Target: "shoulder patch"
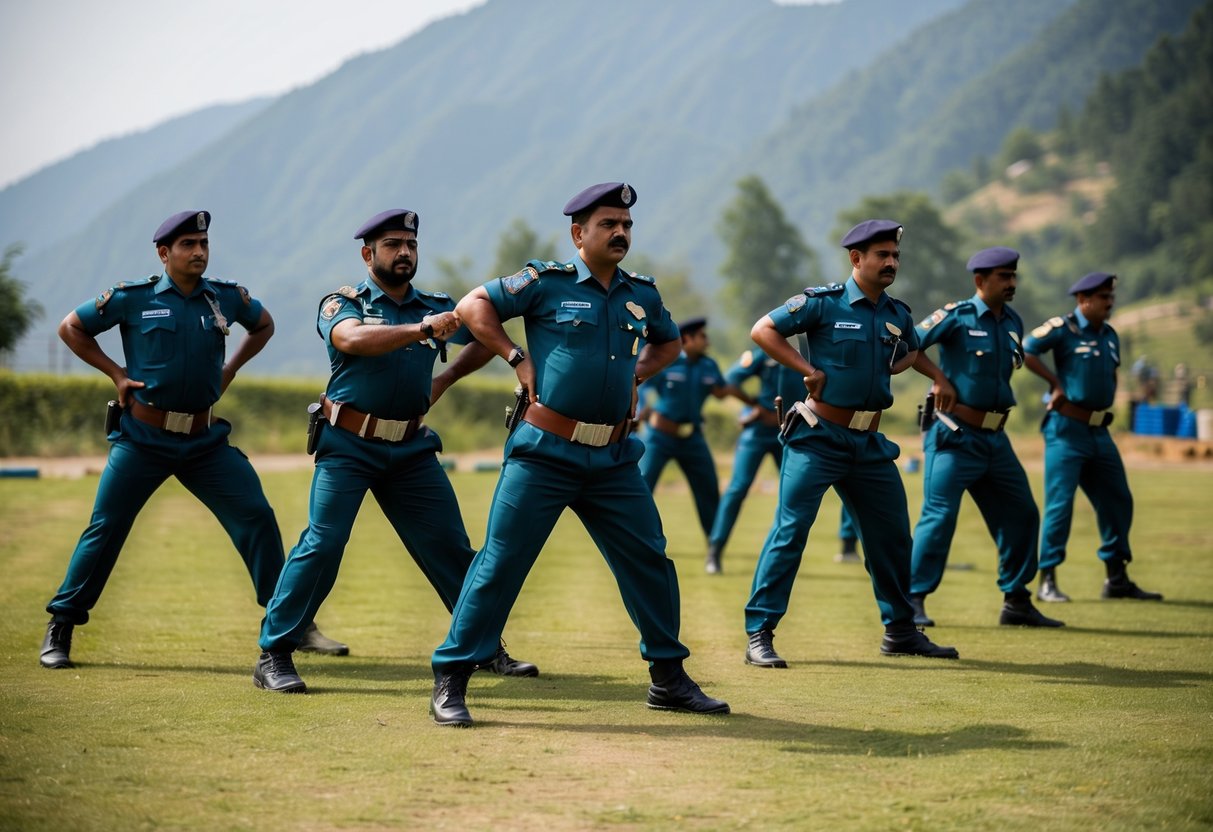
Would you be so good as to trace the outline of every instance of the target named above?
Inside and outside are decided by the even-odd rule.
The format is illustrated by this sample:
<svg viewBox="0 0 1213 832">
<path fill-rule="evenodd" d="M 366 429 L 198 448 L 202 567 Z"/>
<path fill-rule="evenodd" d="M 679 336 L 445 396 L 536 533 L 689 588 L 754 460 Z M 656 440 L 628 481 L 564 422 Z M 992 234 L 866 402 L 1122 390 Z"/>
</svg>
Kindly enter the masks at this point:
<svg viewBox="0 0 1213 832">
<path fill-rule="evenodd" d="M 836 283 L 831 283 L 824 286 L 816 287 L 808 287 L 803 290 L 803 294 L 808 297 L 815 297 L 842 293 L 846 287 L 842 284 Z"/>
<path fill-rule="evenodd" d="M 532 283 L 537 281 L 539 277 L 538 271 L 533 265 L 529 265 L 514 275 L 501 278 L 502 287 L 510 294 L 517 294 Z M 539 263 L 543 261 L 531 261 L 531 263 Z"/>
<path fill-rule="evenodd" d="M 242 286 L 237 285 L 236 287 L 240 294 L 243 302 L 245 306 L 251 305 L 251 298 L 250 294 L 246 288 Z"/>
<path fill-rule="evenodd" d="M 637 273 L 635 272 L 626 272 L 627 276 L 632 279 L 650 285 L 655 285 L 655 278 L 651 276 Z"/>
<path fill-rule="evenodd" d="M 1065 322 L 1063 318 L 1059 317 L 1054 317 L 1032 330 L 1031 335 L 1036 338 L 1041 338 L 1045 337 L 1056 328 L 1062 326 Z"/>
<path fill-rule="evenodd" d="M 786 300 L 784 305 L 786 310 L 790 313 L 794 313 L 804 306 L 808 296 L 807 291 L 791 297 Z"/>
<path fill-rule="evenodd" d="M 347 298 L 353 299 L 358 296 L 358 291 L 355 287 L 348 285 L 340 287 L 336 293 Z"/>
<path fill-rule="evenodd" d="M 747 350 L 743 352 L 738 361 L 739 365 L 743 368 L 748 368 L 753 365 L 754 357 L 751 350 Z"/>
<path fill-rule="evenodd" d="M 108 289 L 98 296 L 95 302 L 95 307 L 98 312 L 106 305 L 113 295 L 113 289 Z"/>
<path fill-rule="evenodd" d="M 341 309 L 342 303 L 340 296 L 336 295 L 330 295 L 321 302 L 320 316 L 326 320 L 332 320 Z"/>
</svg>

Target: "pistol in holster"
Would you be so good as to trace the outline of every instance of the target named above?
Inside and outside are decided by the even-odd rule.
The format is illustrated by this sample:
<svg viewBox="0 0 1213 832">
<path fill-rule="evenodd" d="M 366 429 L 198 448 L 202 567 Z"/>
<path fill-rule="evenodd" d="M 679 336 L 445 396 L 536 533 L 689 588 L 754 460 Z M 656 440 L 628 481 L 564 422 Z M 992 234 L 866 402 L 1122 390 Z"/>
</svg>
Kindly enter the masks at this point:
<svg viewBox="0 0 1213 832">
<path fill-rule="evenodd" d="M 798 421 L 803 421 L 810 427 L 816 427 L 820 421 L 817 416 L 808 405 L 806 400 L 796 400 L 781 422 L 780 437 L 788 438 Z M 778 400 L 779 409 L 782 410 L 782 401 Z"/>
<path fill-rule="evenodd" d="M 505 426 L 508 433 L 512 433 L 517 426 L 522 420 L 529 403 L 529 393 L 527 387 L 520 385 L 515 388 L 515 399 L 513 404 L 506 407 L 506 411 Z"/>
<path fill-rule="evenodd" d="M 928 392 L 923 403 L 918 406 L 918 424 L 920 431 L 924 432 L 929 429 L 936 415 L 935 408 L 935 394 L 932 392 Z"/>
<path fill-rule="evenodd" d="M 108 400 L 107 407 L 104 423 L 104 431 L 107 436 L 118 429 L 122 410 L 117 400 Z"/>
<path fill-rule="evenodd" d="M 309 403 L 307 410 L 308 416 L 306 454 L 313 455 L 316 449 L 319 437 L 321 431 L 325 420 L 322 406 L 320 402 Z"/>
</svg>

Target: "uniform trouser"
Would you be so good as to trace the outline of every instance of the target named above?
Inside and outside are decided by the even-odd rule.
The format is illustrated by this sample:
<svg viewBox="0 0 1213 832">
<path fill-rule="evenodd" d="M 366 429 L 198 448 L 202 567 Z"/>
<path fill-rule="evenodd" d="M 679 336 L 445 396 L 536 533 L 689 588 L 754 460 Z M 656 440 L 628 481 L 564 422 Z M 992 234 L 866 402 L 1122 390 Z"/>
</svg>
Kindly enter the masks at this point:
<svg viewBox="0 0 1213 832">
<path fill-rule="evenodd" d="M 692 493 L 700 523 L 705 535 L 710 535 L 719 504 L 719 487 L 714 459 L 702 431 L 697 429 L 690 437 L 683 438 L 667 435 L 648 426 L 644 436 L 645 451 L 640 461 L 640 472 L 651 493 L 655 487 L 662 471 L 670 459 L 676 460 L 687 479 Z"/>
<path fill-rule="evenodd" d="M 505 461 L 492 502 L 484 546 L 475 556 L 456 604 L 447 638 L 432 656 L 435 672 L 486 662 L 494 654 L 508 615 L 536 558 L 566 506 L 572 509 L 582 522 L 615 576 L 626 610 L 640 633 L 640 653 L 646 660 L 681 659 L 690 653 L 679 640 L 680 596 L 674 564 L 665 554 L 665 538 L 653 497 L 640 476 L 636 465 L 644 446 L 634 437 L 600 448 L 575 444 L 522 422 L 507 441 Z"/>
<path fill-rule="evenodd" d="M 1101 540 L 1098 556 L 1103 560 L 1132 560 L 1129 537 L 1133 513 L 1133 500 L 1119 451 L 1106 427 L 1093 427 L 1051 412 L 1046 418 L 1043 428 L 1045 443 L 1045 507 L 1041 545 L 1040 568 L 1054 568 L 1065 560 L 1067 542 L 1070 535 L 1076 489 L 1080 486 L 1094 507 Z"/>
<path fill-rule="evenodd" d="M 274 514 L 264 495 L 259 478 L 244 454 L 227 442 L 230 425 L 222 420 L 197 437 L 166 436 L 153 447 L 133 440 L 127 430 L 151 432 L 139 426 L 130 427 L 124 415 L 122 432 L 114 439 L 98 487 L 90 523 L 80 538 L 58 592 L 45 609 L 55 617 L 78 625 L 86 623 L 105 586 L 136 517 L 158 487 L 173 475 L 215 515 L 239 552 L 252 579 L 258 604 L 264 606 L 271 596 L 283 564 L 283 544 Z"/>
<path fill-rule="evenodd" d="M 786 444 L 780 480 L 779 509 L 758 561 L 745 613 L 747 633 L 776 628 L 785 613 L 807 538 L 825 491 L 833 485 L 858 525 L 865 549 L 865 562 L 884 625 L 911 626 L 913 612 L 908 600 L 911 544 L 905 490 L 895 463 L 900 448 L 878 433 L 852 430 L 823 421 L 813 428 L 800 422 Z"/>
<path fill-rule="evenodd" d="M 1025 473 L 1005 433 L 963 427 L 954 432 L 937 420 L 924 436 L 924 500 L 919 520 L 914 530 L 911 593 L 924 595 L 934 592 L 942 580 L 964 492 L 969 490 L 998 549 L 998 586 L 1003 593 L 1028 594 L 1027 584 L 1037 575 L 1039 513 Z"/>
<path fill-rule="evenodd" d="M 838 536 L 841 541 L 848 542 L 853 542 L 859 539 L 858 529 L 853 518 L 847 510 L 844 504 L 840 511 L 840 516 Z"/>
<path fill-rule="evenodd" d="M 729 483 L 721 497 L 709 536 L 709 544 L 723 550 L 730 537 L 745 498 L 765 457 L 769 454 L 778 469 L 782 461 L 783 447 L 779 440 L 778 427 L 750 426 L 742 430 L 735 452 L 733 472 Z"/>
<path fill-rule="evenodd" d="M 263 650 L 287 652 L 294 649 L 336 581 L 340 563 L 356 517 L 367 491 L 371 492 L 404 545 L 448 610 L 452 609 L 473 554 L 453 489 L 436 456 L 442 445 L 437 435 L 427 428 L 407 442 L 391 443 L 361 438 L 340 428 L 324 425 L 319 439 L 309 505 L 309 524 L 290 553 L 262 623 L 260 645 Z"/>
</svg>

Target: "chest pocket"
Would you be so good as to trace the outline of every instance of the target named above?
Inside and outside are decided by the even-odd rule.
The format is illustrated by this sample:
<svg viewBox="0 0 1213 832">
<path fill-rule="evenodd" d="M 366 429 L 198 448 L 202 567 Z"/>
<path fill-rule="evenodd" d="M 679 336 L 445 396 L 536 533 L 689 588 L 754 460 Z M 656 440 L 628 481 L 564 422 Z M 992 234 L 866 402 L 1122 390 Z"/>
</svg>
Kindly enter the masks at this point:
<svg viewBox="0 0 1213 832">
<path fill-rule="evenodd" d="M 164 366 L 174 358 L 176 341 L 177 319 L 173 315 L 141 320 L 140 325 L 140 347 L 147 366 L 152 367 Z"/>
<path fill-rule="evenodd" d="M 981 373 L 999 369 L 994 362 L 995 355 L 993 341 L 990 337 L 980 337 L 968 336 L 966 342 L 967 364 L 968 372 L 979 377 Z"/>
<path fill-rule="evenodd" d="M 592 353 L 599 348 L 599 309 L 587 309 L 561 308 L 555 312 L 555 322 L 565 348 L 570 352 L 576 354 Z"/>
<path fill-rule="evenodd" d="M 854 367 L 863 355 L 862 351 L 869 348 L 866 328 L 853 329 L 847 328 L 836 328 L 831 331 L 831 344 L 825 355 L 817 356 L 824 364 L 839 367 Z"/>
</svg>

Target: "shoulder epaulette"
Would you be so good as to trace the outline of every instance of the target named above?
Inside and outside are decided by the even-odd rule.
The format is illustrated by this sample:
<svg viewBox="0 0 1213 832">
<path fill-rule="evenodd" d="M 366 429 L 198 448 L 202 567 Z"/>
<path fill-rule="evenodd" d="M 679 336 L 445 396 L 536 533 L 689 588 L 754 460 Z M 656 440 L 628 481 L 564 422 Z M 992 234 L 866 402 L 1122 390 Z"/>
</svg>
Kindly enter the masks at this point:
<svg viewBox="0 0 1213 832">
<path fill-rule="evenodd" d="M 235 286 L 237 285 L 235 281 L 218 278 L 210 277 L 205 278 L 208 282 L 218 284 L 230 286 Z"/>
<path fill-rule="evenodd" d="M 576 272 L 576 266 L 572 262 L 566 263 L 562 263 L 558 261 L 533 259 L 527 262 L 527 267 L 534 269 L 537 274 L 550 271 L 561 272 Z"/>
<path fill-rule="evenodd" d="M 112 287 L 114 290 L 121 289 L 140 288 L 155 285 L 160 279 L 160 275 L 152 275 L 145 279 L 130 281 L 120 281 Z"/>
<path fill-rule="evenodd" d="M 631 279 L 650 285 L 655 285 L 655 277 L 634 272 L 624 272 Z"/>
<path fill-rule="evenodd" d="M 450 295 L 444 292 L 438 291 L 427 291 L 415 289 L 416 293 L 424 297 L 433 298 L 443 300 L 450 300 Z"/>
<path fill-rule="evenodd" d="M 949 302 L 942 307 L 936 310 L 930 315 L 922 320 L 917 326 L 924 330 L 928 330 L 945 319 L 948 315 L 957 310 L 971 309 L 974 306 L 970 300 L 955 302 Z"/>
<path fill-rule="evenodd" d="M 838 283 L 831 283 L 824 286 L 814 287 L 808 287 L 803 290 L 804 295 L 808 297 L 815 297 L 838 294 L 845 290 L 845 285 Z"/>
<path fill-rule="evenodd" d="M 353 299 L 357 297 L 359 293 L 358 288 L 348 285 L 344 285 L 338 289 L 336 293 L 346 298 Z"/>
</svg>

